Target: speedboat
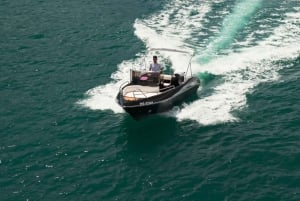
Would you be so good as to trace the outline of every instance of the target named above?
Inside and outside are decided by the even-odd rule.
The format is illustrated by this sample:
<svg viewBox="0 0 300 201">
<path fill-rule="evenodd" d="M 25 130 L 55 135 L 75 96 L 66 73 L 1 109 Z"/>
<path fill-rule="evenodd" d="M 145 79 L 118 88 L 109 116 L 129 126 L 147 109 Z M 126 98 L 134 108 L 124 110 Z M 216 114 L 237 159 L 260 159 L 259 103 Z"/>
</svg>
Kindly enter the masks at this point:
<svg viewBox="0 0 300 201">
<path fill-rule="evenodd" d="M 151 51 L 169 51 L 182 53 L 189 54 L 190 58 L 189 63 L 187 69 L 185 73 L 169 73 L 155 72 L 144 70 L 130 70 L 130 81 L 122 84 L 117 95 L 116 100 L 119 105 L 128 113 L 135 119 L 151 114 L 166 112 L 176 105 L 180 104 L 188 97 L 196 93 L 198 88 L 200 85 L 200 81 L 198 77 L 192 75 L 191 68 L 191 63 L 192 55 L 188 52 L 179 50 L 167 49 L 163 48 L 157 49 L 151 49 Z M 188 76 L 187 72 L 191 72 Z"/>
</svg>

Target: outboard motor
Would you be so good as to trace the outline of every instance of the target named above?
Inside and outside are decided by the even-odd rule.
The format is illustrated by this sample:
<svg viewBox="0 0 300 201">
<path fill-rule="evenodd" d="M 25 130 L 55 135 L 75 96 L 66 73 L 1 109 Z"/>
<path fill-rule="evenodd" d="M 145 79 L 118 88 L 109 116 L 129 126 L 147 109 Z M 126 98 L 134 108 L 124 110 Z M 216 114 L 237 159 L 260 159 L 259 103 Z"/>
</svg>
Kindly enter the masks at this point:
<svg viewBox="0 0 300 201">
<path fill-rule="evenodd" d="M 180 76 L 179 74 L 175 74 L 175 77 L 172 77 L 171 81 L 171 85 L 174 85 L 176 88 L 179 84 L 179 80 Z"/>
<path fill-rule="evenodd" d="M 174 74 L 176 78 L 177 76 L 178 78 L 179 85 L 180 84 L 184 82 L 184 76 L 185 72 L 178 72 Z"/>
<path fill-rule="evenodd" d="M 180 75 L 179 80 L 180 83 L 184 82 L 184 73 Z"/>
</svg>

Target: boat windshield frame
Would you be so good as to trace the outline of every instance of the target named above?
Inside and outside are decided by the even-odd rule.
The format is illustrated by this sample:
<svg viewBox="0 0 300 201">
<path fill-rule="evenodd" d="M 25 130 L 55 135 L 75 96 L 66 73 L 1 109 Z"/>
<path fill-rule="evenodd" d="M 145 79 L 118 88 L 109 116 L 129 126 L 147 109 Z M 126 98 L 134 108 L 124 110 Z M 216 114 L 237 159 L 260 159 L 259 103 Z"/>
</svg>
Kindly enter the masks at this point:
<svg viewBox="0 0 300 201">
<path fill-rule="evenodd" d="M 192 72 L 191 63 L 191 62 L 194 55 L 194 52 L 185 51 L 176 49 L 164 48 L 151 48 L 147 51 L 151 52 L 156 51 L 174 52 L 186 54 L 188 54 L 190 57 L 187 68 L 184 74 L 184 77 L 186 77 L 189 71 L 190 73 L 191 78 L 193 74 Z M 147 69 L 146 62 L 147 64 L 146 59 L 146 54 L 145 57 L 145 69 Z"/>
</svg>

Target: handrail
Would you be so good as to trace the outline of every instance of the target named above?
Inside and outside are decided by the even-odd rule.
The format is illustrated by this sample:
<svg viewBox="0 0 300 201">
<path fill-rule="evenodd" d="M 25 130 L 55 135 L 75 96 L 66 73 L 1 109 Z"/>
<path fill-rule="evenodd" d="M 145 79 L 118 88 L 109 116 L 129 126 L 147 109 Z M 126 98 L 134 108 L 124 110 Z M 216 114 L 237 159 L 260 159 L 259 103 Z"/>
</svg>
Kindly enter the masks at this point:
<svg viewBox="0 0 300 201">
<path fill-rule="evenodd" d="M 165 48 L 150 48 L 149 51 L 164 51 L 175 52 L 188 54 L 190 55 L 190 59 L 188 65 L 188 66 L 184 75 L 185 79 L 188 73 L 189 70 L 192 77 L 192 72 L 191 61 L 193 57 L 195 54 L 195 52 L 192 52 L 175 49 Z M 145 68 L 146 70 L 146 66 L 145 64 Z"/>
<path fill-rule="evenodd" d="M 192 73 L 191 62 L 193 56 L 192 55 L 189 61 L 188 68 L 187 66 L 186 72 L 184 76 L 185 79 L 186 77 L 186 76 L 188 72 L 189 68 L 190 69 L 191 75 L 192 77 Z"/>
<path fill-rule="evenodd" d="M 136 98 L 135 93 L 135 92 L 139 92 L 138 91 L 142 93 L 142 96 L 143 94 L 146 99 L 147 97 L 143 92 L 141 89 L 134 89 L 136 90 L 132 91 L 134 96 L 134 98 Z"/>
<path fill-rule="evenodd" d="M 191 55 L 193 55 L 193 52 L 190 52 L 181 50 L 166 48 L 151 48 L 150 51 L 165 51 L 174 52 L 185 53 Z"/>
<path fill-rule="evenodd" d="M 171 86 L 168 86 L 164 88 L 161 89 L 160 92 L 165 92 L 175 88 L 175 86 L 173 85 L 169 85 Z"/>
<path fill-rule="evenodd" d="M 120 85 L 119 89 L 120 93 L 121 91 L 123 95 L 122 89 L 123 89 L 125 85 L 129 83 L 129 81 L 125 81 L 124 83 Z"/>
</svg>

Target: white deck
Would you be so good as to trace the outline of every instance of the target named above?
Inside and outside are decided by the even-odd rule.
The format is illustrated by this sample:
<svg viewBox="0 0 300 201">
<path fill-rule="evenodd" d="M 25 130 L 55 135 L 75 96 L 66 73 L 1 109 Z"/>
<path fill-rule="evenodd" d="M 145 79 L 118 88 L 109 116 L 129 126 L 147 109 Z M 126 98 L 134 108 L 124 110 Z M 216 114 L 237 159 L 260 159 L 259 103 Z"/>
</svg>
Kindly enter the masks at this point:
<svg viewBox="0 0 300 201">
<path fill-rule="evenodd" d="M 126 87 L 123 89 L 123 95 L 127 97 L 136 98 L 146 98 L 157 95 L 160 93 L 159 90 L 159 86 L 147 86 L 135 85 L 131 85 Z"/>
</svg>

